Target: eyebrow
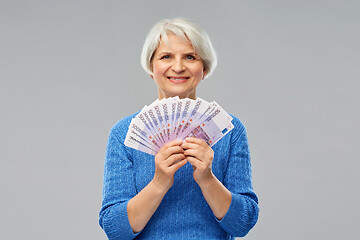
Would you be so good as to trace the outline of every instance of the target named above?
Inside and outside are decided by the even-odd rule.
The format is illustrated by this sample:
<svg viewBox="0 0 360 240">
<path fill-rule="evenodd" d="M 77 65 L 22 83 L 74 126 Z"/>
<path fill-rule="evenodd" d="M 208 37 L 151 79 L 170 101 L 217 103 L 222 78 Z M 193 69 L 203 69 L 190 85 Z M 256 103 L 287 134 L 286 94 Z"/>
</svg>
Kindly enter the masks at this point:
<svg viewBox="0 0 360 240">
<path fill-rule="evenodd" d="M 158 55 L 171 54 L 170 52 L 160 52 L 156 55 Z"/>
<path fill-rule="evenodd" d="M 156 55 L 159 55 L 172 54 L 174 53 L 170 52 L 164 51 L 165 52 L 161 52 Z M 196 53 L 192 51 L 191 52 L 187 52 L 183 54 L 185 55 L 192 55 L 196 56 Z"/>
</svg>

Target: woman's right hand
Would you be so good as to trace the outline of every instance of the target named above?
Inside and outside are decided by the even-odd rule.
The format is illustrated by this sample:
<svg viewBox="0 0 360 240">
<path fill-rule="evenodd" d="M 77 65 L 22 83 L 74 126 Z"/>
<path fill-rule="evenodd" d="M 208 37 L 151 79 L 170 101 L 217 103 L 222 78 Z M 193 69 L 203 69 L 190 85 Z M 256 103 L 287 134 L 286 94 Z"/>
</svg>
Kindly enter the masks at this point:
<svg viewBox="0 0 360 240">
<path fill-rule="evenodd" d="M 135 196 L 128 201 L 127 208 L 128 219 L 134 233 L 141 231 L 145 226 L 160 204 L 167 191 L 170 189 L 173 184 L 175 172 L 187 163 L 185 159 L 184 151 L 180 145 L 182 145 L 182 140 L 175 140 L 164 145 L 155 156 L 155 173 L 152 181 Z"/>
<path fill-rule="evenodd" d="M 173 184 L 174 179 L 174 175 L 176 171 L 186 164 L 187 161 L 184 154 L 183 155 L 184 151 L 181 146 L 183 141 L 179 139 L 170 142 L 164 145 L 155 156 L 155 172 L 153 180 L 154 184 L 161 190 L 166 192 L 170 189 Z"/>
</svg>

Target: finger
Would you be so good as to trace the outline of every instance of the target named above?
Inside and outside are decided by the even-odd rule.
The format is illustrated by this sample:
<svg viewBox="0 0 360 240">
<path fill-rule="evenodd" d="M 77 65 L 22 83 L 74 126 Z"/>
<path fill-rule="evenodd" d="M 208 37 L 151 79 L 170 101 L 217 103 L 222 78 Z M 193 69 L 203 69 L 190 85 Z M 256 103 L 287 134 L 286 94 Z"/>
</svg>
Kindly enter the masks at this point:
<svg viewBox="0 0 360 240">
<path fill-rule="evenodd" d="M 182 145 L 179 145 L 184 149 L 191 149 L 198 148 L 199 146 L 199 144 L 192 143 L 186 142 L 184 141 Z"/>
<path fill-rule="evenodd" d="M 174 154 L 170 156 L 170 157 L 165 160 L 165 164 L 168 166 L 171 166 L 176 163 L 186 158 L 186 156 L 185 155 L 181 153 L 182 154 Z"/>
<path fill-rule="evenodd" d="M 175 146 L 177 145 L 173 146 L 172 146 L 162 149 L 159 151 L 161 158 L 165 160 L 166 159 L 170 157 L 171 155 L 179 153 L 183 153 L 185 151 L 179 146 Z"/>
<path fill-rule="evenodd" d="M 181 145 L 183 142 L 181 139 L 177 139 L 175 140 L 174 140 L 165 144 L 162 148 L 167 148 L 173 146 Z"/>
<path fill-rule="evenodd" d="M 167 150 L 168 149 L 175 146 L 180 146 L 182 144 L 182 140 L 181 139 L 177 139 L 175 140 L 167 143 L 163 146 L 162 146 L 158 153 L 160 153 L 161 156 L 162 154 L 162 158 L 166 159 L 167 157 L 173 153 L 171 149 L 169 152 L 166 152 Z"/>
<path fill-rule="evenodd" d="M 173 172 L 174 173 L 182 167 L 187 163 L 187 159 L 185 157 L 185 159 L 178 161 L 180 162 L 175 163 L 171 166 L 169 167 Z"/>
<path fill-rule="evenodd" d="M 207 159 L 211 160 L 212 158 L 210 154 L 211 152 L 208 151 L 204 148 L 198 145 L 198 147 L 194 149 L 186 149 L 183 154 L 186 156 L 191 156 L 197 158 L 198 160 L 203 162 L 207 160 Z"/>
<path fill-rule="evenodd" d="M 194 168 L 198 167 L 201 162 L 196 158 L 191 156 L 187 156 L 186 159 L 193 167 Z"/>
<path fill-rule="evenodd" d="M 193 143 L 201 145 L 205 145 L 203 144 L 207 145 L 207 143 L 203 140 L 199 138 L 189 137 L 184 139 L 186 140 L 185 141 L 189 143 Z"/>
<path fill-rule="evenodd" d="M 164 154 L 165 154 L 169 155 L 167 157 L 173 154 L 178 153 L 183 153 L 184 151 L 181 146 L 171 146 L 164 150 Z"/>
<path fill-rule="evenodd" d="M 183 154 L 186 156 L 193 156 L 197 158 L 199 157 L 198 154 L 199 156 L 199 151 L 196 149 L 188 149 L 186 150 L 185 150 Z"/>
</svg>

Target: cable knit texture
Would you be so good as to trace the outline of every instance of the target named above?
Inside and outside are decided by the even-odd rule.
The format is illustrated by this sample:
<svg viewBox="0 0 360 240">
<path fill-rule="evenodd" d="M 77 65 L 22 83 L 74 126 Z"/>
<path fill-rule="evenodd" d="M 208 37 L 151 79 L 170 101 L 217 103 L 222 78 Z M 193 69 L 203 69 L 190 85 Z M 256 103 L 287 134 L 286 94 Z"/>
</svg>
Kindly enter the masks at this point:
<svg viewBox="0 0 360 240">
<path fill-rule="evenodd" d="M 228 210 L 223 219 L 219 220 L 215 217 L 202 194 L 200 188 L 194 180 L 192 166 L 188 163 L 176 172 L 173 185 L 167 193 L 155 213 L 141 232 L 134 234 L 130 225 L 127 214 L 127 202 L 143 189 L 153 178 L 155 169 L 154 156 L 124 146 L 124 140 L 131 120 L 136 114 L 124 118 L 115 124 L 110 132 L 107 146 L 104 170 L 103 195 L 102 207 L 100 213 L 99 223 L 110 240 L 138 239 L 167 239 L 231 239 L 244 236 L 250 231 L 257 222 L 259 209 L 257 197 L 253 190 L 251 178 L 251 163 L 247 137 L 245 128 L 239 119 L 233 116 L 234 129 L 213 146 L 214 154 L 212 169 L 214 174 L 232 194 L 232 201 Z"/>
</svg>

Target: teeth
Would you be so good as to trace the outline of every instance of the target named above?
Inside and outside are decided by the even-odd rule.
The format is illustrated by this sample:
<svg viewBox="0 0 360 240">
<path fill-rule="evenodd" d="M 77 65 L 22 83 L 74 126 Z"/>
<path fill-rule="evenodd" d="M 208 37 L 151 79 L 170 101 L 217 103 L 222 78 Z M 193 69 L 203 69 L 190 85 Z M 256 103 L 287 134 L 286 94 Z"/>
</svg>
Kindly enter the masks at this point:
<svg viewBox="0 0 360 240">
<path fill-rule="evenodd" d="M 174 80 L 184 80 L 188 78 L 184 77 L 186 78 L 175 78 L 169 77 L 169 79 Z"/>
</svg>

